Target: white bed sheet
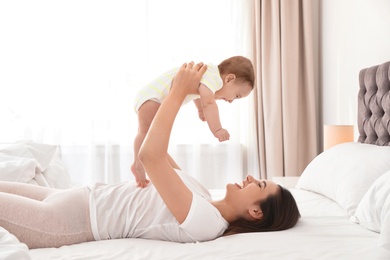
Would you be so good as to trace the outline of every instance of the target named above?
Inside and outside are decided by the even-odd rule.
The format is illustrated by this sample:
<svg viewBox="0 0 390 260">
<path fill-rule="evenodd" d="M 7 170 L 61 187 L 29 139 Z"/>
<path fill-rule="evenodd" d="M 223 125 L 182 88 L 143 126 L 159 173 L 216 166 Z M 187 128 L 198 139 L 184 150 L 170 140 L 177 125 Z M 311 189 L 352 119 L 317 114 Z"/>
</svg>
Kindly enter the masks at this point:
<svg viewBox="0 0 390 260">
<path fill-rule="evenodd" d="M 302 216 L 296 227 L 285 231 L 277 232 L 240 234 L 226 237 L 221 237 L 215 240 L 207 242 L 182 244 L 169 242 L 138 239 L 123 239 L 91 242 L 69 246 L 64 246 L 59 248 L 35 249 L 29 251 L 31 259 L 95 259 L 99 260 L 108 259 L 120 260 L 125 259 L 247 259 L 386 259 L 390 259 L 390 252 L 378 247 L 377 244 L 379 235 L 362 227 L 350 221 L 345 211 L 335 202 L 321 195 L 312 192 L 296 189 L 290 189 L 297 200 Z M 218 197 L 222 195 L 221 191 L 213 191 L 214 197 Z"/>
<path fill-rule="evenodd" d="M 31 258 L 28 251 L 28 247 L 24 244 L 19 242 L 19 241 L 15 236 L 11 234 L 6 230 L 4 228 L 0 227 L 0 259 L 3 260 L 30 260 Z"/>
</svg>

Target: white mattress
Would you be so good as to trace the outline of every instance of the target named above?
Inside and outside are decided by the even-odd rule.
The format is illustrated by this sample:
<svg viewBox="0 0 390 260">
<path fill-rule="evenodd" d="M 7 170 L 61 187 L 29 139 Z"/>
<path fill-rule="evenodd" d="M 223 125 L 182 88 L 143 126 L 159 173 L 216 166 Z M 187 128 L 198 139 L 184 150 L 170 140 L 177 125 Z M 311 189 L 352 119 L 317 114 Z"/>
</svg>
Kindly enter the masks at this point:
<svg viewBox="0 0 390 260">
<path fill-rule="evenodd" d="M 372 232 L 350 221 L 344 210 L 335 202 L 321 195 L 312 192 L 296 189 L 290 189 L 294 195 L 298 203 L 302 217 L 296 227 L 289 230 L 276 232 L 240 234 L 216 239 L 208 242 L 183 244 L 170 242 L 136 239 L 123 239 L 91 242 L 58 248 L 38 249 L 28 251 L 32 259 L 113 259 L 117 260 L 126 259 L 237 259 L 390 259 L 389 252 L 377 246 L 378 233 Z M 218 190 L 212 191 L 214 197 L 219 197 L 223 194 Z"/>
</svg>

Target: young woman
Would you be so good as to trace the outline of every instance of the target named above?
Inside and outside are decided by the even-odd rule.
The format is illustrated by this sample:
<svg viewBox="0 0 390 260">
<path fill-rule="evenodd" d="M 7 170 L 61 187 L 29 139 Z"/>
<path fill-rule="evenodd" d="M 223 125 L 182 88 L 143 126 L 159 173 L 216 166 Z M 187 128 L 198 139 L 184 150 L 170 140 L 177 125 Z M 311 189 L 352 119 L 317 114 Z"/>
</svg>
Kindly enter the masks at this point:
<svg viewBox="0 0 390 260">
<path fill-rule="evenodd" d="M 63 190 L 59 190 L 19 183 L 0 182 L 0 225 L 12 233 L 22 242 L 27 244 L 29 248 L 54 247 L 96 240 L 133 237 L 182 242 L 208 241 L 222 235 L 243 232 L 272 231 L 283 230 L 294 226 L 300 216 L 296 203 L 290 192 L 268 180 L 256 180 L 250 175 L 240 184 L 227 184 L 225 199 L 218 201 L 212 201 L 208 192 L 201 184 L 181 170 L 167 152 L 170 135 L 175 118 L 184 99 L 188 93 L 193 93 L 199 85 L 200 80 L 207 66 L 200 64 L 195 65 L 191 62 L 183 65 L 175 77 L 171 90 L 161 105 L 153 121 L 139 153 L 139 157 L 152 182 L 145 188 L 139 188 L 133 183 L 126 182 L 115 184 L 96 184 L 90 187 Z"/>
</svg>

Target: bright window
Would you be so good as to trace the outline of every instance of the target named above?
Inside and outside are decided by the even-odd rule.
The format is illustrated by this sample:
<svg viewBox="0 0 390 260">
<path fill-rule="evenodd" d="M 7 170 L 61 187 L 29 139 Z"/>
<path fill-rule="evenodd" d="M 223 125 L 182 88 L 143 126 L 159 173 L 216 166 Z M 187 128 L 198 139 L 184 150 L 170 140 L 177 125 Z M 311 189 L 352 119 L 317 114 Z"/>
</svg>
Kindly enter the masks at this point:
<svg viewBox="0 0 390 260">
<path fill-rule="evenodd" d="M 133 109 L 134 95 L 138 88 L 166 70 L 190 60 L 218 63 L 224 59 L 234 55 L 248 55 L 248 37 L 244 36 L 250 31 L 249 20 L 250 13 L 248 1 L 230 0 L 205 0 L 187 1 L 183 0 L 113 1 L 15 1 L 0 2 L 0 84 L 1 88 L 0 103 L 0 116 L 2 123 L 0 130 L 0 142 L 27 139 L 39 142 L 67 144 L 102 143 L 132 143 L 137 127 L 136 115 Z M 180 113 L 173 140 L 181 143 L 202 142 L 217 142 L 208 129 L 207 124 L 199 121 L 194 104 L 188 104 Z M 248 108 L 247 100 L 243 100 L 230 104 L 219 102 L 222 125 L 233 133 L 232 138 L 238 142 L 243 118 L 239 115 Z"/>
</svg>

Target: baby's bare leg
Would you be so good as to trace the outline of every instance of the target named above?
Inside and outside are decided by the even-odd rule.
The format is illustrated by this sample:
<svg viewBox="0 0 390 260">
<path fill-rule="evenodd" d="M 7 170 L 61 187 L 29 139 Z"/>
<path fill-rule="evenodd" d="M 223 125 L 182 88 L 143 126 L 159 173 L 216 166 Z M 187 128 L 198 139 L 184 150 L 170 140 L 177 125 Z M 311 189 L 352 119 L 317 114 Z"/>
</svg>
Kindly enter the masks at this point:
<svg viewBox="0 0 390 260">
<path fill-rule="evenodd" d="M 149 100 L 144 103 L 138 110 L 138 132 L 135 138 L 134 143 L 134 162 L 131 168 L 136 180 L 138 187 L 146 187 L 148 180 L 146 179 L 145 172 L 141 163 L 138 158 L 138 153 L 148 131 L 153 119 L 157 112 L 160 104 L 154 101 Z"/>
<path fill-rule="evenodd" d="M 88 200 L 89 192 L 89 188 L 78 188 L 74 189 L 65 190 L 51 194 L 41 201 L 10 193 L 0 192 L 0 225 L 16 236 L 22 243 L 26 243 L 29 248 L 56 247 L 89 241 L 93 240 L 93 237 L 90 226 Z M 35 186 L 28 184 L 25 188 L 29 189 L 29 193 L 34 194 Z M 32 190 L 27 186 L 31 186 Z"/>
</svg>

